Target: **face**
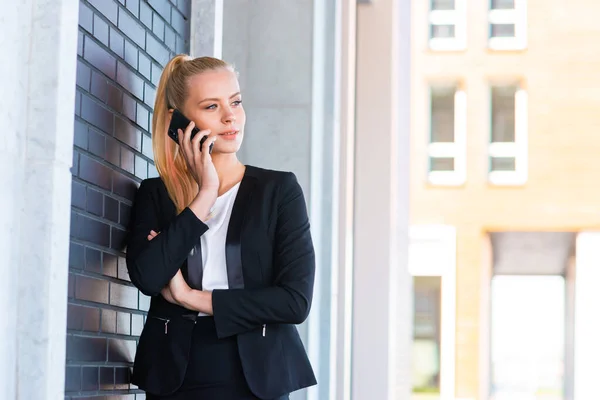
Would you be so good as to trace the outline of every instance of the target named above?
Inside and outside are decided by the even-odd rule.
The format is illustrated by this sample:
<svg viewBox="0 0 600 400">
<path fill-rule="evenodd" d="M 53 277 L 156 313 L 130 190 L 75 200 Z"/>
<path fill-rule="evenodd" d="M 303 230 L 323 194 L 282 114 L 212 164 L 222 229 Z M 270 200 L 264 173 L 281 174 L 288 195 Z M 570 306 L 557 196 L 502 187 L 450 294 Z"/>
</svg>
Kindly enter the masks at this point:
<svg viewBox="0 0 600 400">
<path fill-rule="evenodd" d="M 206 72 L 191 77 L 189 82 L 188 97 L 185 103 L 183 112 L 189 119 L 193 121 L 200 130 L 211 129 L 211 136 L 217 135 L 217 139 L 214 145 L 213 154 L 224 153 L 234 153 L 238 151 L 242 142 L 245 123 L 245 112 L 243 108 L 239 85 L 236 74 L 230 69 L 225 68 Z"/>
</svg>

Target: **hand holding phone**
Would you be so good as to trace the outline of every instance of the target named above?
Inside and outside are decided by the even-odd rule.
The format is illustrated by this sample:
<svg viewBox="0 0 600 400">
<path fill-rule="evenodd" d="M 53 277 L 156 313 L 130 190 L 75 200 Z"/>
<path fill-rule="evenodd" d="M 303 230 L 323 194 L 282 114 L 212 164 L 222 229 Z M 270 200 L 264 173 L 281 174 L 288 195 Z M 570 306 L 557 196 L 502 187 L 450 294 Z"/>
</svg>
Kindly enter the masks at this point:
<svg viewBox="0 0 600 400">
<path fill-rule="evenodd" d="M 176 142 L 177 144 L 181 145 L 178 139 L 178 131 L 180 128 L 183 133 L 190 124 L 190 120 L 181 113 L 178 109 L 174 109 L 172 114 L 171 119 L 168 130 L 168 134 L 170 138 Z M 201 130 L 194 126 L 190 137 L 190 141 L 194 139 L 194 138 Z M 202 147 L 208 136 L 206 136 L 201 139 L 200 144 L 200 149 L 202 152 Z M 213 147 L 212 143 L 209 148 L 209 153 L 212 153 Z"/>
<path fill-rule="evenodd" d="M 176 109 L 173 113 L 173 118 L 177 118 L 176 122 L 171 121 L 169 128 L 168 135 L 180 145 L 180 150 L 188 166 L 188 170 L 193 176 L 198 185 L 200 193 L 205 193 L 208 197 L 216 199 L 219 186 L 219 179 L 214 165 L 212 161 L 211 154 L 214 143 L 217 138 L 216 136 L 209 136 L 211 132 L 207 130 L 201 131 L 195 127 L 195 124 L 186 119 L 184 121 L 181 117 L 186 118 L 180 113 L 176 116 Z M 181 128 L 181 123 L 187 123 Z"/>
</svg>

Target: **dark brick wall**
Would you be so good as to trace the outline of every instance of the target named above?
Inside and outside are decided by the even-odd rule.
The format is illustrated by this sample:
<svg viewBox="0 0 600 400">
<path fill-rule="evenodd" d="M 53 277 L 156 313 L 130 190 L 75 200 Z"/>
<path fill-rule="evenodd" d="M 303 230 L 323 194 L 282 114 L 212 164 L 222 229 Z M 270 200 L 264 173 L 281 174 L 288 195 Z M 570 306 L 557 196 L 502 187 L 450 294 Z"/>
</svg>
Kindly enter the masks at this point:
<svg viewBox="0 0 600 400">
<path fill-rule="evenodd" d="M 156 87 L 163 67 L 172 55 L 189 50 L 189 28 L 190 0 L 80 0 L 73 166 L 67 337 L 66 398 L 144 399 L 145 395 L 128 382 L 138 338 L 144 323 L 150 299 L 137 291 L 130 282 L 124 260 L 124 241 L 133 197 L 140 180 L 157 175 L 152 160 L 150 129 Z"/>
</svg>

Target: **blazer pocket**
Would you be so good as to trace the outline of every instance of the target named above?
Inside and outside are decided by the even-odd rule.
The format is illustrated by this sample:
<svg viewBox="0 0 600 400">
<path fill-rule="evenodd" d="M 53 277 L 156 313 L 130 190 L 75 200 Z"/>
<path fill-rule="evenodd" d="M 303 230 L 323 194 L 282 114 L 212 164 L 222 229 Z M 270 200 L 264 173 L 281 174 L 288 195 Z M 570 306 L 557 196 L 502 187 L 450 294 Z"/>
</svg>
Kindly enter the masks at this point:
<svg viewBox="0 0 600 400">
<path fill-rule="evenodd" d="M 149 393 L 157 395 L 164 395 L 172 393 L 180 387 L 184 377 L 190 350 L 194 323 L 179 317 L 170 318 L 159 316 L 149 315 L 142 331 L 136 353 L 132 378 L 132 382 Z"/>
</svg>

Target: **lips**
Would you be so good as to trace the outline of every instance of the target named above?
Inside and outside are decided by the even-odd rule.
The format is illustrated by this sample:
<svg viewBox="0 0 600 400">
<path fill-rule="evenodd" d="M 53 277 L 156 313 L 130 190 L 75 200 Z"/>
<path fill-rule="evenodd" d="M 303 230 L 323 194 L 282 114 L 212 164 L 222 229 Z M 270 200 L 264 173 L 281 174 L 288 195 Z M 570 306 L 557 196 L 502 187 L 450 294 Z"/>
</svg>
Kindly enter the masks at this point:
<svg viewBox="0 0 600 400">
<path fill-rule="evenodd" d="M 233 130 L 222 132 L 217 135 L 220 136 L 227 136 L 234 135 L 238 133 L 239 133 L 239 129 L 233 129 Z"/>
</svg>

